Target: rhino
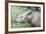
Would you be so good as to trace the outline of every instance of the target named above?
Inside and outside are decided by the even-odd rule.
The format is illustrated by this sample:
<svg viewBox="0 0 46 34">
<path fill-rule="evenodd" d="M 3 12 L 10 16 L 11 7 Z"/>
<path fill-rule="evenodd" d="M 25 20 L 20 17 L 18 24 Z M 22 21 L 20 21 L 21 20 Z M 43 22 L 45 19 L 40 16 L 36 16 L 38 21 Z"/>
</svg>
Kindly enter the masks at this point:
<svg viewBox="0 0 46 34">
<path fill-rule="evenodd" d="M 40 23 L 41 25 L 40 20 L 40 12 L 36 11 L 36 12 L 31 11 L 27 11 L 19 15 L 15 16 L 15 20 L 18 22 L 25 22 L 23 23 L 29 22 L 27 23 L 32 24 L 32 27 L 40 27 Z"/>
</svg>

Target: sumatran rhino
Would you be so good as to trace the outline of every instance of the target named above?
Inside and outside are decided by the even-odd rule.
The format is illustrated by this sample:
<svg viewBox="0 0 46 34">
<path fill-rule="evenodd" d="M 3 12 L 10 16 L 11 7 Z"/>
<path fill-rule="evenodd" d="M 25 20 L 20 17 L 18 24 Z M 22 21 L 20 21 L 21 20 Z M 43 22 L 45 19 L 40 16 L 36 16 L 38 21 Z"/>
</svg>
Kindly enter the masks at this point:
<svg viewBox="0 0 46 34">
<path fill-rule="evenodd" d="M 17 16 L 15 16 L 15 20 L 18 22 L 25 22 L 23 23 L 29 22 L 27 23 L 32 24 L 32 28 L 34 26 L 35 27 L 39 27 L 40 25 L 40 12 L 36 12 L 28 11 L 24 13 Z"/>
</svg>

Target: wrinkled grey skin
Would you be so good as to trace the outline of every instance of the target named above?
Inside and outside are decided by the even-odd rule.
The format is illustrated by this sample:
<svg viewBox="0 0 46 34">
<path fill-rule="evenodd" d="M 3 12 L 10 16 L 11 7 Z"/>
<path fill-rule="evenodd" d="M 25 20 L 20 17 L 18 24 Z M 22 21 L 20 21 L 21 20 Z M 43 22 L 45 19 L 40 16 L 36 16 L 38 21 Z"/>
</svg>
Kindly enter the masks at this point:
<svg viewBox="0 0 46 34">
<path fill-rule="evenodd" d="M 15 20 L 18 22 L 27 22 L 32 24 L 33 26 L 38 27 L 40 26 L 40 12 L 36 12 L 28 11 L 20 15 L 16 16 L 15 15 Z"/>
</svg>

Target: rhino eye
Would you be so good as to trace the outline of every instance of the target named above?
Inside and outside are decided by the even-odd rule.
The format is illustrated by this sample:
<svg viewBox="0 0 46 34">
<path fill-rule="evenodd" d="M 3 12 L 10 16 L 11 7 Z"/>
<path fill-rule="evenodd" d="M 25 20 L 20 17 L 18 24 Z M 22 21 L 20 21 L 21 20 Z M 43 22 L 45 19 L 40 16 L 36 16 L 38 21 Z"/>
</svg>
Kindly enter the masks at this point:
<svg viewBox="0 0 46 34">
<path fill-rule="evenodd" d="M 29 15 L 33 12 L 31 12 L 26 15 Z"/>
</svg>

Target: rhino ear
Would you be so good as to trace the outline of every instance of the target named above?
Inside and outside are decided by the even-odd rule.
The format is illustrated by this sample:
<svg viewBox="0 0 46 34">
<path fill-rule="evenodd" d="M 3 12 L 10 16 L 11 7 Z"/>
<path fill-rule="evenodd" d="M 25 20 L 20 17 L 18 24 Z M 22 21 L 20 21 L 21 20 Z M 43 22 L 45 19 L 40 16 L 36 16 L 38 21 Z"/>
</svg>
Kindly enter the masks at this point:
<svg viewBox="0 0 46 34">
<path fill-rule="evenodd" d="M 32 14 L 32 12 L 30 12 L 26 15 L 28 15 Z"/>
<path fill-rule="evenodd" d="M 17 18 L 19 16 L 17 15 L 14 17 Z"/>
</svg>

